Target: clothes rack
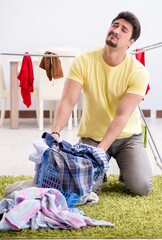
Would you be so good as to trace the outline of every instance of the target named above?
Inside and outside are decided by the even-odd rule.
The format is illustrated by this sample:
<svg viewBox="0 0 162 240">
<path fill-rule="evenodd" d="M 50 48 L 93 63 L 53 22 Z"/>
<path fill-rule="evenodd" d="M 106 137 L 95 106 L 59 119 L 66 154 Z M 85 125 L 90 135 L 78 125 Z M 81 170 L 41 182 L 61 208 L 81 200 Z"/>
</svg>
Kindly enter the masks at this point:
<svg viewBox="0 0 162 240">
<path fill-rule="evenodd" d="M 6 55 L 13 56 L 28 56 L 43 57 L 64 57 L 67 58 L 65 57 L 69 58 L 73 58 L 76 56 L 64 55 L 60 55 L 46 54 L 35 54 L 23 53 L 25 54 L 21 53 L 0 53 L 0 55 L 4 55 L 8 56 Z"/>
<path fill-rule="evenodd" d="M 45 54 L 41 54 L 25 53 L 9 53 L 5 52 L 3 53 L 4 52 L 0 53 L 0 55 L 18 56 L 29 56 L 44 57 L 66 57 L 73 58 L 76 56 L 64 55 L 57 55 Z M 160 42 L 158 43 L 153 44 L 137 49 L 139 50 L 134 50 L 131 52 L 129 53 L 133 54 L 131 55 L 143 52 L 157 48 L 162 47 L 162 42 Z"/>
<path fill-rule="evenodd" d="M 162 42 L 160 42 L 158 43 L 153 44 L 143 47 L 144 48 L 139 48 L 138 50 L 134 50 L 130 53 L 133 55 L 133 54 L 137 54 L 143 52 L 157 48 L 162 47 Z"/>
<path fill-rule="evenodd" d="M 150 130 L 149 129 L 149 128 L 145 119 L 145 117 L 142 110 L 141 110 L 139 106 L 139 110 L 143 121 L 145 125 L 148 132 L 148 143 L 154 157 L 156 163 L 161 170 L 162 170 L 162 159 L 159 152 L 154 140 Z"/>
<path fill-rule="evenodd" d="M 159 152 L 152 135 L 147 123 L 145 119 L 145 117 L 139 105 L 139 110 L 143 121 L 145 125 L 148 132 L 148 138 L 149 136 L 148 143 L 154 157 L 156 163 L 161 170 L 162 170 L 162 159 Z M 161 42 L 147 46 L 144 47 L 137 50 L 133 50 L 131 53 L 132 55 L 144 52 L 150 50 L 157 48 L 162 47 L 162 42 Z"/>
</svg>

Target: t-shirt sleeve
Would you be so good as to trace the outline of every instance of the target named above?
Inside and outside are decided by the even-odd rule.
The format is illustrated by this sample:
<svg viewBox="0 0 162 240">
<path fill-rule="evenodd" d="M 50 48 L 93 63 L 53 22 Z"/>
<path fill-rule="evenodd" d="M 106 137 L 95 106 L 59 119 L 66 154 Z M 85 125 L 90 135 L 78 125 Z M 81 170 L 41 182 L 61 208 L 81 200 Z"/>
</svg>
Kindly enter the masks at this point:
<svg viewBox="0 0 162 240">
<path fill-rule="evenodd" d="M 132 72 L 132 76 L 130 77 L 130 81 L 127 89 L 127 93 L 131 93 L 140 95 L 144 97 L 146 93 L 147 88 L 149 83 L 149 74 L 148 70 L 144 67 L 142 66 L 135 70 L 137 71 Z"/>
<path fill-rule="evenodd" d="M 68 73 L 67 78 L 74 80 L 82 84 L 82 85 L 84 84 L 84 80 L 86 72 L 85 64 L 85 60 L 83 56 L 83 55 L 80 56 L 75 58 Z"/>
</svg>

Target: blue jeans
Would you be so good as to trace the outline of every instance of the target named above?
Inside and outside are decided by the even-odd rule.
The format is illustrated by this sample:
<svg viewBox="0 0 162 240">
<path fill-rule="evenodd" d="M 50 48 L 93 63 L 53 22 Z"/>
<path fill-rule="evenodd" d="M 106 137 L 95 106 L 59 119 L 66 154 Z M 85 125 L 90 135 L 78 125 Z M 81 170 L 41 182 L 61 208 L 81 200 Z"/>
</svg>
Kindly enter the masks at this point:
<svg viewBox="0 0 162 240">
<path fill-rule="evenodd" d="M 107 151 L 107 153 L 110 158 L 112 157 L 116 160 L 120 170 L 120 173 L 126 189 L 130 191 L 132 193 L 136 195 L 146 195 L 151 191 L 152 183 L 152 172 L 151 167 L 148 156 L 145 149 L 142 134 L 138 134 L 140 135 L 132 135 L 131 137 L 122 139 L 118 139 L 114 141 L 114 142 Z M 87 138 L 81 138 L 80 141 L 81 142 L 85 143 L 90 145 L 97 146 L 99 142 L 97 142 L 91 139 Z M 94 187 L 93 191 L 98 191 L 101 187 L 103 183 L 102 178 L 103 180 L 103 176 L 99 181 Z"/>
</svg>

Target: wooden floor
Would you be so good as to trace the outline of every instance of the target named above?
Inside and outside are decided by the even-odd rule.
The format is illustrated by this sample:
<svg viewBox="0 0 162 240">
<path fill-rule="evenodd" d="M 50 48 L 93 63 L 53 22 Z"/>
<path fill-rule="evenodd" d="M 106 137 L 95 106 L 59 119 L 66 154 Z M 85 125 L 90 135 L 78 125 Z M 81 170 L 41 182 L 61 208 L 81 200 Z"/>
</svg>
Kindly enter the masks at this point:
<svg viewBox="0 0 162 240">
<path fill-rule="evenodd" d="M 35 152 L 35 148 L 33 146 L 34 141 L 41 138 L 43 132 L 51 132 L 51 126 L 48 119 L 44 119 L 44 130 L 40 131 L 37 125 L 36 119 L 19 119 L 19 129 L 10 129 L 10 124 L 9 119 L 5 119 L 3 127 L 0 128 L 0 175 L 15 175 L 13 176 L 22 175 L 28 175 L 33 176 L 35 172 L 35 167 L 34 163 L 29 160 L 29 155 L 34 152 Z M 150 131 L 156 146 L 161 156 L 162 156 L 162 118 L 146 118 L 147 123 L 149 131 Z M 66 140 L 72 144 L 76 143 L 79 139 L 76 137 L 77 129 L 76 127 L 70 131 L 66 128 L 61 133 L 62 140 Z M 148 145 L 147 149 L 149 156 L 154 175 L 162 174 L 162 169 L 159 168 L 157 164 L 152 150 Z M 110 166 L 108 174 L 118 174 L 119 170 L 115 160 L 113 158 L 110 162 Z"/>
</svg>

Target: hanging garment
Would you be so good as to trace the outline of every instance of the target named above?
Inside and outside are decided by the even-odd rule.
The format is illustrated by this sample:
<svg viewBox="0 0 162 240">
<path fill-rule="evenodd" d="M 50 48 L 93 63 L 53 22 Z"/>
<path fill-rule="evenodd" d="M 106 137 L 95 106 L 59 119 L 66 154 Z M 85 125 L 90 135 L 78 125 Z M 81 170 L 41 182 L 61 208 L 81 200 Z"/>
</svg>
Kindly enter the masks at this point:
<svg viewBox="0 0 162 240">
<path fill-rule="evenodd" d="M 35 91 L 34 90 L 33 84 L 34 82 L 34 77 L 32 61 L 30 56 L 26 56 L 24 55 L 22 62 L 22 63 L 21 67 L 20 72 L 17 77 L 20 81 L 19 87 L 20 85 L 21 89 L 21 94 L 23 99 L 23 103 L 29 108 L 31 104 L 31 92 Z M 28 54 L 28 52 L 25 52 L 25 54 Z"/>
<path fill-rule="evenodd" d="M 140 61 L 145 67 L 145 53 L 144 52 L 140 52 L 140 53 L 135 54 L 137 60 Z M 148 84 L 146 91 L 146 95 L 150 89 L 150 85 Z M 136 49 L 136 51 L 142 50 L 140 49 Z"/>
<path fill-rule="evenodd" d="M 52 78 L 54 79 L 58 79 L 63 77 L 63 73 L 61 65 L 61 62 L 59 58 L 57 57 L 43 57 L 40 63 L 39 67 L 45 70 L 46 70 L 47 77 L 48 77 L 51 82 Z M 49 51 L 46 51 L 45 54 L 58 55 L 54 53 Z"/>
</svg>

